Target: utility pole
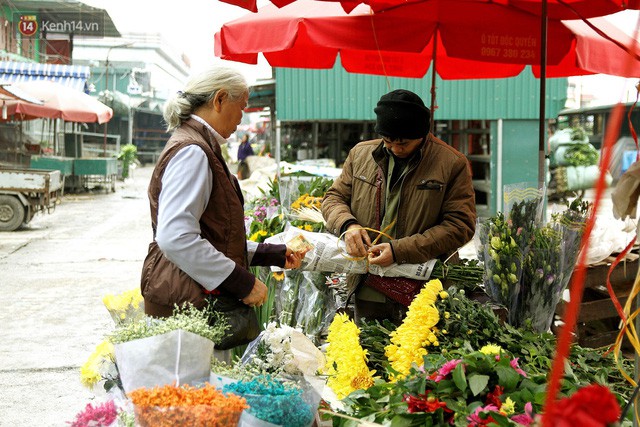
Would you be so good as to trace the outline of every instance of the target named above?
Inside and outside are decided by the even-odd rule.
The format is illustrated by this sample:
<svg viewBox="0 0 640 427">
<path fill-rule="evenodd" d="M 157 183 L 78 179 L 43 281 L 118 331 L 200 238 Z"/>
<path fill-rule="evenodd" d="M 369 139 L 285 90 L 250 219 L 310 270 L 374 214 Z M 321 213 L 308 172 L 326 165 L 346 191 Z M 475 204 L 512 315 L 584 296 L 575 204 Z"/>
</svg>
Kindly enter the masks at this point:
<svg viewBox="0 0 640 427">
<path fill-rule="evenodd" d="M 108 48 L 107 53 L 105 60 L 105 90 L 104 92 L 105 96 L 105 100 L 109 89 L 109 57 L 112 49 L 117 48 L 129 47 L 135 43 L 133 42 L 124 43 L 119 45 L 112 46 Z M 106 152 L 107 142 L 107 138 L 108 122 L 105 122 L 104 125 L 103 153 L 103 157 L 107 158 Z"/>
</svg>

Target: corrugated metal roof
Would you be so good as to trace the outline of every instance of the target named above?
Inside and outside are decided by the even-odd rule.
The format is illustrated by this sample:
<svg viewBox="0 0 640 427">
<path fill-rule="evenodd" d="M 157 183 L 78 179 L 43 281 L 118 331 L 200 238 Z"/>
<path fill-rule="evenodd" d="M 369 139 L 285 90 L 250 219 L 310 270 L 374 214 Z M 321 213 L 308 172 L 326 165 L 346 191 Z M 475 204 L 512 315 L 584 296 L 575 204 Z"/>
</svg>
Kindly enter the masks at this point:
<svg viewBox="0 0 640 427">
<path fill-rule="evenodd" d="M 417 92 L 429 106 L 431 81 L 430 72 L 423 79 L 388 78 L 378 76 L 347 73 L 338 63 L 332 70 L 318 70 L 275 68 L 276 88 L 276 108 L 278 119 L 284 121 L 328 120 L 375 120 L 373 109 L 381 95 L 392 90 L 401 88 Z M 444 81 L 438 77 L 436 81 L 436 106 L 435 119 L 440 120 L 488 119 L 539 119 L 539 82 L 528 68 L 520 75 L 514 78 L 473 80 Z M 546 118 L 554 118 L 565 105 L 568 84 L 566 78 L 547 80 L 546 97 Z"/>
</svg>

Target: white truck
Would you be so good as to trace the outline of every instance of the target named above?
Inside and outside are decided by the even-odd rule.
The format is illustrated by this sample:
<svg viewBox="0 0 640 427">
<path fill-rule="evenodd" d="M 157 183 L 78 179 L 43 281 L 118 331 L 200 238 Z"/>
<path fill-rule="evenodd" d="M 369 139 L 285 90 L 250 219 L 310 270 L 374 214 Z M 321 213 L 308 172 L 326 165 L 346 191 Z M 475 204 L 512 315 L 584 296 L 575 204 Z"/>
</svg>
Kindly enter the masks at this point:
<svg viewBox="0 0 640 427">
<path fill-rule="evenodd" d="M 37 212 L 51 212 L 59 202 L 64 188 L 64 178 L 58 170 L 10 169 L 0 168 L 0 231 L 12 231 L 31 220 Z"/>
</svg>

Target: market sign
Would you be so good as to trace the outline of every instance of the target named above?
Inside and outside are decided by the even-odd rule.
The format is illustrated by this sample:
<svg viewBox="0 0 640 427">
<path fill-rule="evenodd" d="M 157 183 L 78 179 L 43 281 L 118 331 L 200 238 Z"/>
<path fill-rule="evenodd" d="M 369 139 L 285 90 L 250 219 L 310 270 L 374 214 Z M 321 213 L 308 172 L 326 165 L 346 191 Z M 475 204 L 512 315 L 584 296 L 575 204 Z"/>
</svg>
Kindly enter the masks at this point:
<svg viewBox="0 0 640 427">
<path fill-rule="evenodd" d="M 43 12 L 15 13 L 13 21 L 15 23 L 17 32 L 26 37 L 50 34 L 70 34 L 84 36 L 103 37 L 105 32 L 105 13 L 101 10 L 96 11 L 78 12 Z"/>
</svg>

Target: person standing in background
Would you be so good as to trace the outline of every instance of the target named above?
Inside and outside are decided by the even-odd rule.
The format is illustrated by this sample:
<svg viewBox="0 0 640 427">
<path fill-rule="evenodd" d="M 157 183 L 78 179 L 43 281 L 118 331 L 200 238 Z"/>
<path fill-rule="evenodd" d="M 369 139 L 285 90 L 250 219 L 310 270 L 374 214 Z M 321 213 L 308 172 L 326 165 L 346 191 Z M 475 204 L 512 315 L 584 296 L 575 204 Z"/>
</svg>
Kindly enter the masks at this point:
<svg viewBox="0 0 640 427">
<path fill-rule="evenodd" d="M 246 159 L 250 156 L 254 156 L 254 152 L 249 141 L 249 134 L 247 133 L 243 135 L 243 136 L 238 147 L 237 154 L 237 158 L 239 163 L 238 168 L 237 175 L 239 180 L 248 179 L 250 172 Z"/>
</svg>

